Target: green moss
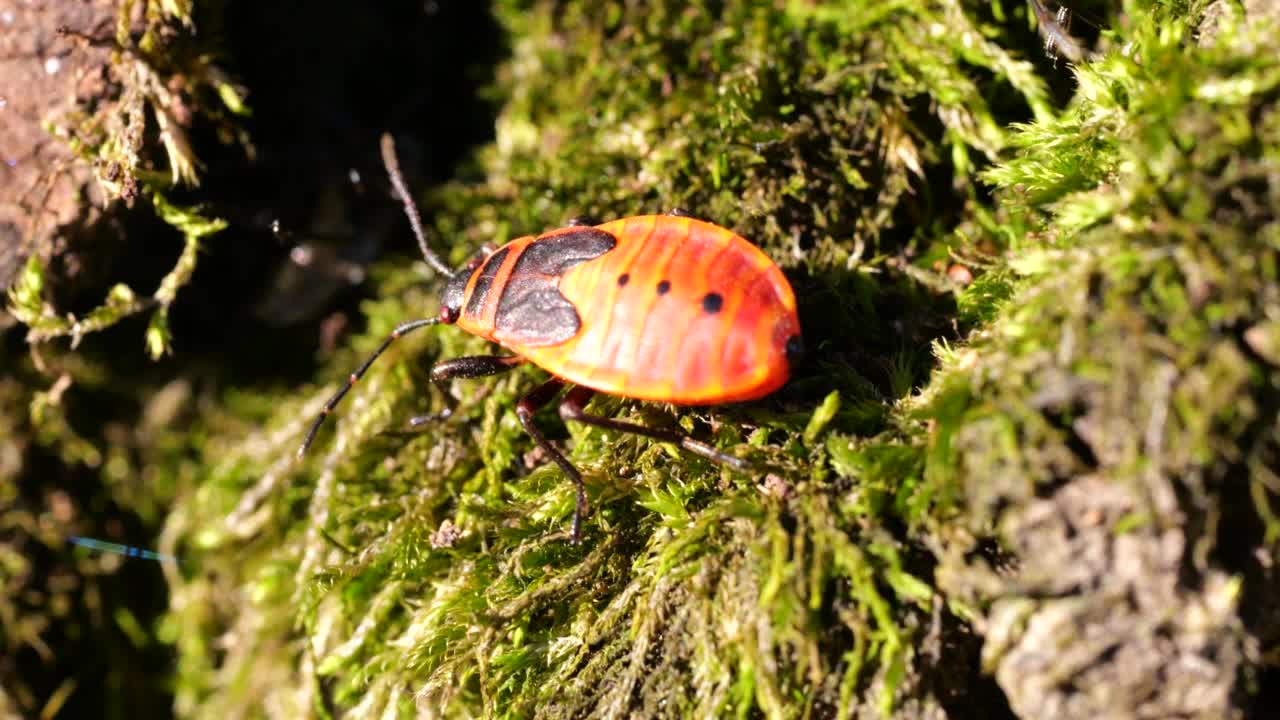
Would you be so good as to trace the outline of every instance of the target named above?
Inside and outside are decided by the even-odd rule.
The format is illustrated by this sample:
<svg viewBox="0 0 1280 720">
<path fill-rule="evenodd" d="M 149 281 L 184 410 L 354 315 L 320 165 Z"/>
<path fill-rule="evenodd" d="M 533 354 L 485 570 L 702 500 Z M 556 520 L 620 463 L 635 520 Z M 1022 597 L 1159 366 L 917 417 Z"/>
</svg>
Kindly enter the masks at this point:
<svg viewBox="0 0 1280 720">
<path fill-rule="evenodd" d="M 969 362 L 941 376 L 927 412 L 935 419 L 926 472 L 936 496 L 951 498 L 974 536 L 952 536 L 939 576 L 943 591 L 983 609 L 988 636 L 983 663 L 996 675 L 1016 712 L 1032 718 L 1069 707 L 1076 716 L 1141 705 L 1161 714 L 1222 718 L 1241 706 L 1257 659 L 1248 648 L 1274 624 L 1274 617 L 1256 621 L 1259 601 L 1275 589 L 1267 569 L 1275 558 L 1277 486 L 1271 469 L 1280 457 L 1280 380 L 1275 363 L 1253 347 L 1259 322 L 1280 312 L 1280 225 L 1277 221 L 1280 65 L 1248 27 L 1224 28 L 1216 46 L 1193 48 L 1187 21 L 1168 10 L 1135 13 L 1128 49 L 1081 69 L 1081 94 L 1063 118 L 1026 129 L 1021 156 L 987 175 L 1000 184 L 1007 209 L 1041 216 L 1047 243 L 1023 251 L 1015 295 L 970 349 Z M 1181 668 L 1188 657 L 1213 657 L 1212 671 L 1190 679 Z M 1010 555 L 1000 560 L 976 551 L 983 537 L 1000 542 Z M 1059 172 L 1061 153 L 1094 158 L 1075 166 L 1077 174 Z M 1200 688 L 1194 701 L 1171 688 L 1193 682 Z M 1165 689 L 1148 692 L 1152 672 L 1166 678 Z M 1036 661 L 1050 643 L 1062 662 Z M 1102 128 L 1107 142 L 1095 146 L 1088 136 Z M 1054 686 L 1036 678 L 1065 676 L 1071 680 Z M 1169 639 L 1166 651 L 1154 651 L 1156 637 Z"/>
<path fill-rule="evenodd" d="M 202 216 L 200 209 L 177 207 L 165 196 L 177 187 L 198 185 L 200 165 L 188 135 L 195 114 L 229 136 L 238 135 L 234 117 L 248 112 L 238 92 L 193 37 L 192 3 L 188 0 L 147 0 L 142 15 L 135 14 L 136 0 L 119 3 L 114 40 L 89 35 L 87 30 L 59 30 L 80 44 L 114 45 L 110 66 L 99 70 L 111 80 L 102 96 L 78 99 L 79 104 L 62 116 L 45 122 L 50 136 L 66 144 L 78 161 L 92 168 L 106 203 L 121 201 L 130 206 L 141 197 L 149 199 L 157 215 L 184 235 L 187 242 L 177 263 L 151 298 L 142 298 L 125 283 L 114 284 L 100 305 L 80 317 L 56 308 L 43 292 L 44 276 L 49 259 L 57 253 L 52 246 L 34 248 L 20 277 L 9 290 L 7 312 L 29 327 L 28 342 L 37 343 L 70 336 L 74 348 L 86 334 L 109 328 L 128 316 L 152 310 L 145 346 L 154 360 L 170 351 L 168 312 L 179 288 L 188 282 L 195 267 L 200 239 L 225 229 L 226 221 Z M 168 164 L 169 178 L 157 167 Z"/>
<path fill-rule="evenodd" d="M 305 429 L 329 395 L 401 319 L 434 313 L 439 279 L 422 286 L 424 267 L 389 261 L 371 268 L 377 298 L 361 306 L 368 327 L 326 361 L 312 389 L 224 384 L 193 403 L 156 394 L 147 407 L 193 407 L 182 426 L 122 451 L 93 434 L 76 442 L 53 387 L 45 390 L 32 427 L 0 418 L 73 460 L 99 454 L 104 477 L 143 477 L 154 494 L 117 479 L 112 497 L 156 513 L 155 498 L 177 495 L 157 549 L 183 558 L 168 574 L 171 610 L 156 634 L 177 649 L 176 710 L 181 715 L 590 717 L 882 717 L 1105 715 L 1133 713 L 1219 717 L 1249 710 L 1249 691 L 1274 644 L 1277 465 L 1280 155 L 1275 34 L 1227 21 L 1203 48 L 1192 42 L 1199 5 L 1130 3 L 1109 19 L 1095 58 L 1074 68 L 1076 98 L 1056 111 L 1034 66 L 1014 49 L 1028 47 L 1024 4 L 621 3 L 497 2 L 512 51 L 489 94 L 502 103 L 495 136 L 452 181 L 423 193 L 434 245 L 456 263 L 486 244 L 555 226 L 577 213 L 612 217 L 682 206 L 754 239 L 785 267 L 798 295 L 811 359 L 774 398 L 744 406 L 686 409 L 598 396 L 591 411 L 657 427 L 680 428 L 755 464 L 738 474 L 645 439 L 537 418 L 585 474 L 592 507 L 582 546 L 567 542 L 574 495 L 560 471 L 538 454 L 512 413 L 516 400 L 546 376 L 535 368 L 455 386 L 459 414 L 418 434 L 399 433 L 406 419 L 444 406 L 427 375 L 432 360 L 486 352 L 486 343 L 450 327 L 401 339 L 351 392 L 302 464 L 293 455 Z M 99 389 L 117 380 L 80 367 L 74 377 Z M 140 639 L 153 630 L 121 614 L 123 630 Z M 42 296 L 34 280 L 19 285 L 13 302 Z M 0 380 L 0 398 L 30 397 Z M 0 433 L 0 471 L 12 442 Z"/>
<path fill-rule="evenodd" d="M 332 385 L 283 403 L 258 440 L 208 444 L 209 471 L 172 517 L 166 537 L 199 546 L 200 578 L 174 587 L 194 604 L 170 617 L 175 636 L 194 638 L 180 656 L 179 707 L 221 713 L 269 698 L 285 707 L 378 712 L 577 717 L 613 710 L 653 715 L 798 715 L 935 706 L 917 644 L 926 627 L 941 633 L 924 552 L 892 527 L 926 507 L 897 473 L 921 468 L 888 423 L 893 400 L 908 394 L 927 372 L 927 344 L 952 302 L 912 278 L 930 279 L 944 225 L 925 231 L 902 225 L 930 173 L 966 173 L 1006 142 L 987 93 L 1023 97 L 1023 111 L 1046 112 L 1043 88 L 1030 67 L 986 38 L 994 32 L 956 4 L 834 10 L 806 5 L 628 3 L 504 3 L 499 13 L 513 44 L 496 89 L 504 100 L 495 141 L 476 158 L 481 180 L 439 187 L 427 202 L 436 242 L 457 262 L 482 245 L 553 226 L 578 213 L 619 216 L 683 206 L 753 238 L 792 272 L 818 360 L 773 401 L 741 409 L 680 410 L 601 397 L 592 410 L 661 427 L 680 426 L 758 464 L 757 473 L 737 474 L 650 441 L 571 425 L 558 435 L 586 476 L 593 511 L 582 547 L 565 542 L 574 496 L 559 470 L 536 457 L 512 413 L 514 400 L 537 381 L 539 370 L 487 382 L 459 383 L 461 416 L 412 439 L 382 435 L 411 415 L 440 407 L 426 383 L 426 360 L 483 351 L 483 343 L 452 329 L 404 340 L 354 389 L 303 469 L 288 466 L 291 450 Z M 365 306 L 370 328 L 325 371 L 340 378 L 412 309 L 435 306 L 402 269 L 378 273 L 381 300 Z M 219 665 L 241 678 L 234 686 L 213 686 L 207 642 L 224 631 L 238 638 Z M 221 608 L 209 599 L 239 587 L 251 602 Z M 981 86 L 966 72 L 975 66 L 996 79 Z M 894 337 L 905 320 L 918 338 Z"/>
</svg>

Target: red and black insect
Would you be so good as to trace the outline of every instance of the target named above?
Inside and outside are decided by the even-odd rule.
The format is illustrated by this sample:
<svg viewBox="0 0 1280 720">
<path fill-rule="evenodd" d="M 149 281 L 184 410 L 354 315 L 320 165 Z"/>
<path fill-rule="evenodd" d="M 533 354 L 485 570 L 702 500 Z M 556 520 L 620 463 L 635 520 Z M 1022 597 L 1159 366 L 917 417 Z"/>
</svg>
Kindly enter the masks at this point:
<svg viewBox="0 0 1280 720">
<path fill-rule="evenodd" d="M 427 262 L 450 278 L 442 292 L 439 316 L 401 323 L 322 408 L 298 452 L 306 452 L 325 417 L 394 340 L 415 329 L 441 323 L 454 325 L 504 346 L 515 354 L 465 357 L 440 362 L 433 366 L 430 379 L 443 390 L 448 408 L 440 415 L 410 420 L 412 426 L 449 416 L 454 404 L 446 384 L 452 379 L 498 375 L 529 360 L 554 376 L 520 400 L 515 411 L 524 428 L 574 483 L 577 493 L 571 538 L 578 541 L 587 504 L 582 476 L 545 438 L 532 421 L 537 409 L 553 400 L 566 385 L 573 386 L 559 406 L 561 418 L 674 443 L 696 454 L 745 471 L 747 463 L 681 433 L 655 429 L 586 413 L 584 409 L 593 392 L 690 406 L 757 399 L 777 390 L 788 378 L 803 349 L 794 293 L 779 268 L 760 250 L 731 231 L 680 213 L 631 217 L 604 223 L 582 218 L 542 235 L 521 237 L 453 273 L 427 246 L 417 211 L 400 176 L 390 135 L 382 141 L 383 159 Z"/>
</svg>

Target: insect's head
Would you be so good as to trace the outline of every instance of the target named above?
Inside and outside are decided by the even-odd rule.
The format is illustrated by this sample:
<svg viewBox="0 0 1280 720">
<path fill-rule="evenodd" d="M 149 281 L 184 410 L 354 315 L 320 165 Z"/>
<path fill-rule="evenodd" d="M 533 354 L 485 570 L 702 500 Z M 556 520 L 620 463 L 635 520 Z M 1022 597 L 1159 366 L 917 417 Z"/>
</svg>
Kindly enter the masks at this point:
<svg viewBox="0 0 1280 720">
<path fill-rule="evenodd" d="M 450 275 L 449 279 L 442 291 L 440 297 L 441 317 L 451 317 L 456 319 L 460 314 L 468 281 L 475 270 L 474 265 L 468 264 Z"/>
</svg>

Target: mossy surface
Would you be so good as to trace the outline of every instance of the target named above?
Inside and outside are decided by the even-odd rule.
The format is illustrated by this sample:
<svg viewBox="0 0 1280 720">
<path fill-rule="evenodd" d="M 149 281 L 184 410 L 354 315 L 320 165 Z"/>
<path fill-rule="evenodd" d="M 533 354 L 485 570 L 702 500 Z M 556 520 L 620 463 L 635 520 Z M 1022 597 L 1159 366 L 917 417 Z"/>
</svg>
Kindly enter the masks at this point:
<svg viewBox="0 0 1280 720">
<path fill-rule="evenodd" d="M 985 40 L 978 18 L 957 4 L 875 11 L 745 3 L 690 7 L 682 3 L 566 5 L 506 5 L 497 13 L 511 37 L 511 58 L 501 68 L 496 89 L 504 98 L 494 143 L 477 156 L 482 180 L 452 183 L 430 193 L 425 206 L 437 242 L 456 263 L 480 246 L 556 225 L 574 215 L 620 216 L 681 206 L 752 237 L 792 273 L 814 358 L 784 392 L 751 406 L 690 411 L 600 398 L 592 410 L 659 426 L 682 427 L 758 464 L 759 472 L 738 475 L 649 441 L 571 426 L 554 433 L 586 473 L 593 511 L 581 547 L 565 542 L 573 494 L 559 471 L 536 456 L 512 413 L 515 400 L 538 381 L 538 370 L 458 387 L 461 415 L 415 438 L 385 436 L 409 416 L 440 408 L 425 380 L 430 360 L 484 351 L 484 343 L 451 329 L 405 339 L 355 388 L 303 469 L 292 466 L 292 446 L 333 385 L 295 396 L 257 438 L 207 446 L 218 467 L 171 519 L 165 536 L 201 548 L 204 572 L 174 598 L 252 588 L 251 606 L 206 604 L 172 617 L 178 641 L 200 643 L 183 657 L 180 704 L 210 693 L 207 639 L 224 627 L 238 638 L 221 664 L 245 684 L 202 701 L 219 712 L 267 697 L 299 709 L 323 699 L 329 709 L 579 717 L 607 710 L 665 715 L 825 713 L 939 707 L 926 685 L 968 681 L 918 654 L 928 633 L 966 635 L 928 585 L 929 555 L 903 531 L 921 509 L 912 503 L 920 463 L 902 460 L 891 439 L 849 449 L 893 428 L 892 407 L 928 376 L 930 340 L 955 332 L 948 320 L 955 304 L 932 267 L 971 198 L 959 187 L 975 163 L 994 157 L 1006 139 L 985 92 L 1023 97 L 1020 118 L 1043 112 L 1045 91 L 1030 65 Z M 369 329 L 330 363 L 331 378 L 345 375 L 400 319 L 433 312 L 432 287 L 417 287 L 418 269 L 378 270 L 379 299 L 366 305 Z M 879 482 L 858 482 L 862 465 L 886 470 Z M 964 71 L 980 66 L 995 79 L 982 87 Z"/>
<path fill-rule="evenodd" d="M 487 244 L 557 226 L 576 214 L 615 217 L 681 207 L 742 233 L 780 262 L 797 292 L 809 358 L 783 390 L 761 403 L 692 409 L 598 397 L 590 410 L 657 427 L 682 429 L 756 465 L 748 474 L 724 469 L 660 443 L 562 422 L 549 410 L 537 420 L 585 473 L 592 509 L 581 546 L 567 542 L 574 492 L 515 421 L 514 403 L 547 376 L 536 368 L 452 386 L 461 408 L 450 421 L 406 434 L 406 419 L 444 407 L 427 374 L 433 360 L 487 352 L 486 343 L 449 327 L 401 339 L 350 393 L 303 462 L 293 452 L 324 401 L 399 321 L 434 314 L 440 279 L 398 256 L 372 264 L 364 328 L 326 357 L 310 383 L 177 366 L 162 383 L 149 374 L 117 393 L 146 398 L 125 415 L 164 423 L 134 434 L 125 459 L 96 465 L 180 563 L 163 566 L 171 609 L 139 636 L 175 651 L 174 707 L 179 716 L 824 717 L 1223 717 L 1263 711 L 1275 660 L 1280 386 L 1280 120 L 1276 30 L 1224 3 L 1197 43 L 1202 5 L 1131 3 L 1102 16 L 1093 56 L 1072 67 L 1045 57 L 1023 3 L 495 2 L 510 53 L 482 93 L 498 106 L 494 135 L 447 181 L 420 192 L 432 244 L 455 264 Z M 116 435 L 46 426 L 66 466 L 114 449 Z M 78 392 L 103 393 L 118 366 L 90 361 L 72 367 Z M 28 439 L 51 417 L 15 405 L 0 416 Z M 41 376 L 28 364 L 0 397 L 20 398 Z M 0 468 L 29 449 L 0 444 Z"/>
<path fill-rule="evenodd" d="M 1106 714 L 1119 705 L 1156 716 L 1225 717 L 1250 707 L 1249 688 L 1259 681 L 1261 650 L 1276 643 L 1275 582 L 1280 414 L 1273 320 L 1280 311 L 1277 134 L 1280 66 L 1271 52 L 1253 53 L 1277 37 L 1232 15 L 1216 45 L 1192 47 L 1192 26 L 1158 13 L 1132 16 L 1129 53 L 1113 53 L 1079 70 L 1081 94 L 1058 120 L 1027 128 L 1024 152 L 988 176 L 1004 187 L 996 199 L 1045 233 L 1010 262 L 1014 296 L 1007 308 L 934 381 L 937 391 L 925 411 L 934 418 L 927 477 L 961 501 L 966 526 L 979 535 L 993 534 L 1016 559 L 1012 569 L 975 555 L 972 538 L 949 547 L 938 576 L 944 592 L 986 608 L 984 660 L 1021 716 Z M 1063 173 L 1060 151 L 1091 158 Z"/>
</svg>

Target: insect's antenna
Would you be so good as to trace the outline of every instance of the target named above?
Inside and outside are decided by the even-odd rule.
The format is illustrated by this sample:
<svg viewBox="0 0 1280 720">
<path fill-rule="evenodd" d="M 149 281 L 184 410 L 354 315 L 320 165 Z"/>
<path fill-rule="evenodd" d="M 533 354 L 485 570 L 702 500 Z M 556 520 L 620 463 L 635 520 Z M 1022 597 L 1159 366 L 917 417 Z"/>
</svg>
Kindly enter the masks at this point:
<svg viewBox="0 0 1280 720">
<path fill-rule="evenodd" d="M 398 199 L 403 203 L 404 209 L 424 257 L 428 263 L 440 273 L 446 277 L 451 274 L 451 270 L 428 246 L 422 226 L 419 212 L 407 189 L 400 170 L 393 137 L 390 133 L 384 133 L 381 137 L 381 150 L 383 161 Z"/>
<path fill-rule="evenodd" d="M 324 420 L 349 391 L 366 373 L 375 360 L 397 339 L 414 330 L 441 322 L 441 318 L 427 318 L 400 323 L 382 343 L 361 365 L 356 371 L 349 375 L 346 382 L 325 404 L 320 413 L 310 427 L 302 444 L 297 451 L 297 456 L 302 457 L 309 448 Z"/>
</svg>

